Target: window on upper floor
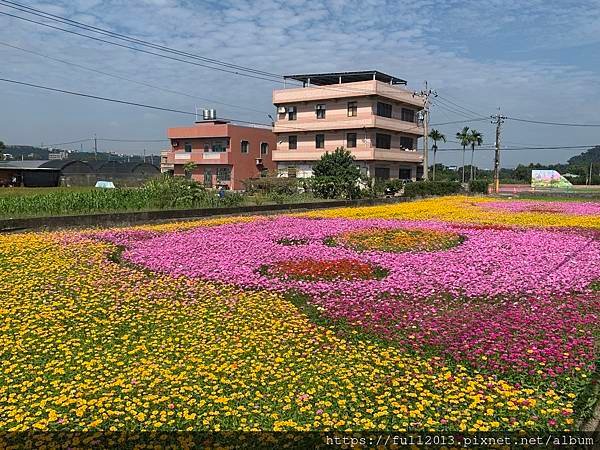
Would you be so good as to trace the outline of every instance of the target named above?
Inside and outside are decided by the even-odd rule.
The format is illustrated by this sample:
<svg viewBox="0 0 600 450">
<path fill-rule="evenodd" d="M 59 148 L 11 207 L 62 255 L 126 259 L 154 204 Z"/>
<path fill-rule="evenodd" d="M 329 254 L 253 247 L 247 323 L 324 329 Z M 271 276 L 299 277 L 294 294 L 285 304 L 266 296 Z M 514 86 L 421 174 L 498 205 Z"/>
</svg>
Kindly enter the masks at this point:
<svg viewBox="0 0 600 450">
<path fill-rule="evenodd" d="M 390 104 L 381 102 L 377 102 L 377 113 L 375 113 L 379 116 L 390 118 L 392 117 L 392 105 Z"/>
<path fill-rule="evenodd" d="M 268 153 L 268 143 L 262 142 L 260 146 L 260 151 L 261 155 L 267 155 Z"/>
<path fill-rule="evenodd" d="M 298 148 L 297 147 L 298 137 L 295 135 L 290 135 L 288 138 L 288 147 L 290 150 L 294 150 Z"/>
<path fill-rule="evenodd" d="M 356 117 L 357 115 L 357 103 L 356 101 L 352 101 L 347 103 L 347 116 L 350 117 Z"/>
<path fill-rule="evenodd" d="M 297 107 L 295 106 L 291 106 L 289 107 L 288 108 L 288 120 L 296 120 L 297 118 Z"/>
<path fill-rule="evenodd" d="M 390 149 L 391 147 L 391 135 L 388 134 L 376 133 L 376 148 L 385 149 Z"/>
<path fill-rule="evenodd" d="M 204 152 L 209 152 L 210 150 L 210 144 L 208 143 L 204 143 Z"/>
<path fill-rule="evenodd" d="M 323 134 L 316 134 L 315 137 L 315 144 L 316 148 L 324 148 L 325 144 L 325 135 Z"/>
<path fill-rule="evenodd" d="M 411 137 L 401 136 L 400 139 L 400 146 L 406 149 L 414 149 L 414 139 Z"/>
<path fill-rule="evenodd" d="M 247 154 L 249 151 L 250 146 L 249 141 L 243 140 L 241 142 L 241 153 Z"/>
<path fill-rule="evenodd" d="M 185 152 L 190 152 L 192 151 L 192 147 L 191 143 L 187 142 L 184 144 L 184 148 Z"/>
<path fill-rule="evenodd" d="M 411 109 L 403 108 L 401 110 L 401 120 L 414 123 L 415 121 L 415 111 Z"/>
<path fill-rule="evenodd" d="M 325 104 L 317 104 L 316 107 L 316 118 L 319 119 L 325 119 L 326 113 L 326 108 Z"/>
<path fill-rule="evenodd" d="M 346 143 L 347 148 L 356 148 L 357 144 L 357 133 L 347 133 L 346 138 Z"/>
</svg>

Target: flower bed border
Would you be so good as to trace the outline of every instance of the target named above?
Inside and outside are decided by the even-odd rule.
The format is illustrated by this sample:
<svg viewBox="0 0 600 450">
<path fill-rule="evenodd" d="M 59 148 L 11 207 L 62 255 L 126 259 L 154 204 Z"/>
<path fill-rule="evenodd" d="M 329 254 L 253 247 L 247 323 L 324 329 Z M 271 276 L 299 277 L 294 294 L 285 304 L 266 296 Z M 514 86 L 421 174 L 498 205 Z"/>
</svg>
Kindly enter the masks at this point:
<svg viewBox="0 0 600 450">
<path fill-rule="evenodd" d="M 398 203 L 419 200 L 419 198 L 410 199 L 402 197 L 387 199 L 369 199 L 325 201 L 302 203 L 210 208 L 173 210 L 109 213 L 82 215 L 39 217 L 11 219 L 0 219 L 0 232 L 50 230 L 54 229 L 105 226 L 118 226 L 183 219 L 193 219 L 218 216 L 265 213 L 270 213 L 324 209 L 329 208 L 355 206 L 369 206 Z"/>
</svg>

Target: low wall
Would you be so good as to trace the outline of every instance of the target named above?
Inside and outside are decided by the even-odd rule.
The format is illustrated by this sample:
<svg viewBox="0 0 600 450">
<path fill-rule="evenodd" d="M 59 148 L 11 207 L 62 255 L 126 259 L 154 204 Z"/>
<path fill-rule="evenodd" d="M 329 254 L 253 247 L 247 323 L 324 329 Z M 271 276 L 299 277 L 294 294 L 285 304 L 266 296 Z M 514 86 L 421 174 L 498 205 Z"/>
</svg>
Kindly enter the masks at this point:
<svg viewBox="0 0 600 450">
<path fill-rule="evenodd" d="M 66 216 L 58 216 L 0 220 L 0 231 L 45 230 L 68 228 L 106 226 L 120 226 L 170 220 L 204 218 L 213 216 L 255 214 L 300 211 L 349 206 L 368 206 L 409 201 L 410 199 L 398 197 L 400 198 L 381 199 L 340 200 L 305 203 L 250 206 L 211 208 L 176 210 L 168 210 L 97 214 Z"/>
</svg>

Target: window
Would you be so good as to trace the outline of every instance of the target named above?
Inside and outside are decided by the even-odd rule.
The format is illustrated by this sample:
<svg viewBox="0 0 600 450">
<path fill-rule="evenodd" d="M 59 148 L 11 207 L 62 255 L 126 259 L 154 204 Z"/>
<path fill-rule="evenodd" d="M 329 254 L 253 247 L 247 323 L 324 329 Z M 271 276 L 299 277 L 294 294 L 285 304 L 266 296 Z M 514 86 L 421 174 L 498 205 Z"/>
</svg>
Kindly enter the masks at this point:
<svg viewBox="0 0 600 450">
<path fill-rule="evenodd" d="M 357 115 L 357 102 L 355 101 L 350 101 L 352 102 L 348 102 L 347 109 L 347 116 L 350 117 L 356 117 Z"/>
<path fill-rule="evenodd" d="M 290 150 L 294 150 L 297 149 L 297 136 L 295 135 L 290 135 L 288 138 L 288 142 L 289 148 Z"/>
<path fill-rule="evenodd" d="M 402 108 L 401 113 L 401 120 L 404 121 L 411 122 L 415 123 L 415 111 L 411 109 Z"/>
<path fill-rule="evenodd" d="M 392 105 L 390 104 L 385 103 L 381 102 L 377 102 L 377 115 L 379 116 L 391 118 L 392 116 Z"/>
<path fill-rule="evenodd" d="M 325 140 L 325 135 L 323 134 L 316 134 L 315 137 L 315 142 L 316 148 L 324 148 Z"/>
<path fill-rule="evenodd" d="M 267 155 L 268 153 L 268 143 L 262 142 L 260 146 L 260 151 L 261 155 Z"/>
<path fill-rule="evenodd" d="M 288 179 L 289 178 L 297 178 L 297 171 L 296 167 L 288 167 L 287 172 Z"/>
<path fill-rule="evenodd" d="M 319 119 L 325 119 L 326 109 L 325 104 L 317 104 L 316 107 L 316 118 Z"/>
<path fill-rule="evenodd" d="M 411 169 L 409 168 L 400 168 L 399 171 L 399 178 L 403 180 L 410 179 L 411 179 Z"/>
<path fill-rule="evenodd" d="M 411 137 L 400 136 L 400 146 L 406 149 L 414 149 L 414 139 Z"/>
<path fill-rule="evenodd" d="M 390 149 L 391 147 L 391 135 L 387 134 L 376 133 L 376 148 L 385 149 Z"/>
<path fill-rule="evenodd" d="M 242 140 L 241 143 L 241 153 L 247 154 L 248 152 L 249 154 L 249 150 L 250 144 L 249 146 L 249 141 Z"/>
<path fill-rule="evenodd" d="M 205 143 L 204 146 L 204 152 L 209 152 L 210 150 L 210 145 L 209 143 Z"/>
<path fill-rule="evenodd" d="M 288 107 L 288 119 L 291 120 L 296 120 L 297 118 L 297 107 L 295 106 L 290 106 L 292 107 Z"/>
<path fill-rule="evenodd" d="M 347 144 L 347 148 L 355 148 L 357 145 L 357 133 L 347 133 L 346 138 Z"/>
<path fill-rule="evenodd" d="M 375 178 L 377 179 L 386 180 L 390 178 L 390 169 L 388 168 L 380 168 L 376 167 L 375 170 Z"/>
<path fill-rule="evenodd" d="M 226 144 L 222 143 L 213 143 L 212 147 L 212 151 L 215 152 L 226 152 Z"/>
<path fill-rule="evenodd" d="M 187 142 L 186 142 L 184 146 L 185 152 L 190 152 L 192 151 L 192 147 L 191 143 Z"/>
<path fill-rule="evenodd" d="M 231 168 L 227 167 L 219 167 L 221 168 L 217 168 L 217 181 L 230 181 L 231 177 Z"/>
</svg>

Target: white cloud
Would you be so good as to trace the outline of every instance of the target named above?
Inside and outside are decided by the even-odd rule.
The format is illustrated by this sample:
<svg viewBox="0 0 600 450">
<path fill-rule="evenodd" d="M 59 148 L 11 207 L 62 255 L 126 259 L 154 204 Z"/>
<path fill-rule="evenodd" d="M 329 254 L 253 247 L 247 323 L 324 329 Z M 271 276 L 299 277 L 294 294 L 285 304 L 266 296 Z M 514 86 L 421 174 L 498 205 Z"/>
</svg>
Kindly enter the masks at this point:
<svg viewBox="0 0 600 450">
<path fill-rule="evenodd" d="M 582 120 L 600 123 L 600 114 L 594 106 L 600 101 L 600 83 L 597 73 L 570 63 L 534 57 L 507 58 L 513 49 L 495 48 L 481 58 L 473 50 L 480 42 L 508 36 L 523 38 L 518 50 L 530 50 L 546 45 L 575 45 L 598 40 L 599 1 L 569 2 L 562 0 L 516 0 L 386 1 L 382 0 L 317 2 L 304 0 L 278 1 L 227 0 L 218 2 L 191 2 L 180 0 L 65 0 L 35 4 L 37 8 L 185 51 L 277 73 L 370 69 L 378 69 L 406 78 L 416 90 L 426 78 L 431 86 L 476 110 L 489 115 L 499 105 L 511 115 L 560 121 Z M 0 16 L 0 40 L 108 72 L 187 93 L 270 112 L 271 89 L 276 85 L 139 53 Z M 7 142 L 65 141 L 95 132 L 110 137 L 161 138 L 168 126 L 190 122 L 190 118 L 109 104 L 32 91 L 0 84 L 0 93 L 11 108 L 0 108 L 0 135 Z M 94 74 L 0 46 L 3 75 L 36 83 L 191 111 L 207 103 Z M 599 141 L 594 129 L 582 130 L 530 127 L 512 122 L 505 125 L 506 140 L 551 144 L 587 144 Z M 249 120 L 268 121 L 265 114 L 216 105 L 220 114 Z M 37 115 L 35 111 L 18 104 L 19 97 L 26 93 L 27 104 L 36 97 L 54 109 L 53 115 Z M 433 111 L 433 122 L 461 119 L 459 115 L 439 107 Z M 512 164 L 544 155 L 512 153 L 504 159 Z M 480 121 L 479 125 L 491 142 L 493 132 L 489 123 Z M 547 158 L 567 159 L 567 153 L 548 154 Z M 126 136 L 113 136 L 116 122 Z M 452 135 L 458 126 L 447 126 L 443 130 Z M 562 32 L 568 18 L 569 36 Z M 71 118 L 77 115 L 76 129 Z"/>
</svg>

